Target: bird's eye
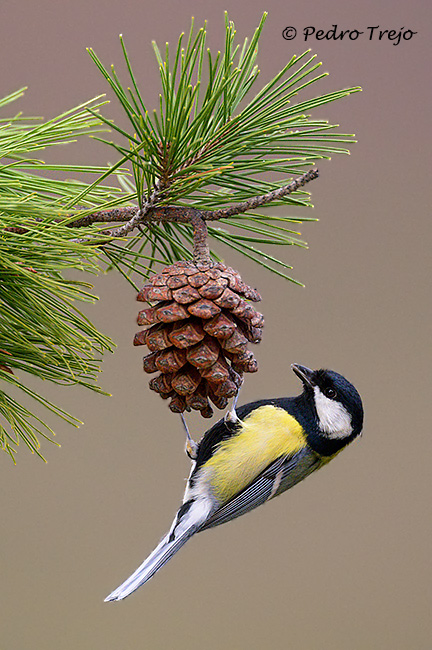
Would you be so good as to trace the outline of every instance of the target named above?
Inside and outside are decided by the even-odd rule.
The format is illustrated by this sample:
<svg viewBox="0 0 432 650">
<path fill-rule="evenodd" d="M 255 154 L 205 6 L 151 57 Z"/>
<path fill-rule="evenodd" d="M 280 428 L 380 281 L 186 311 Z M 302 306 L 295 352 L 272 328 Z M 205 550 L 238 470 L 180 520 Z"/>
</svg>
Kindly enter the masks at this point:
<svg viewBox="0 0 432 650">
<path fill-rule="evenodd" d="M 325 396 L 331 399 L 334 399 L 337 395 L 337 393 L 335 389 L 331 388 L 327 388 L 324 392 Z"/>
</svg>

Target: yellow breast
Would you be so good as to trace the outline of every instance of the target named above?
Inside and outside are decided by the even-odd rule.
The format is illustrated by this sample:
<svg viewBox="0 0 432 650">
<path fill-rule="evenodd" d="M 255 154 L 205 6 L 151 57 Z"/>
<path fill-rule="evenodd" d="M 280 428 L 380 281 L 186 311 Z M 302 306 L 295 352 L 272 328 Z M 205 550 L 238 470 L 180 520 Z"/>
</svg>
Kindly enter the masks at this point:
<svg viewBox="0 0 432 650">
<path fill-rule="evenodd" d="M 281 456 L 286 455 L 291 456 L 306 445 L 306 438 L 302 427 L 294 417 L 281 408 L 270 405 L 266 405 L 258 408 L 245 418 L 237 434 L 220 444 L 217 450 L 213 455 L 204 465 L 202 469 L 216 497 L 223 503 L 227 501 L 252 482 L 254 478 L 264 470 L 268 465 Z"/>
</svg>

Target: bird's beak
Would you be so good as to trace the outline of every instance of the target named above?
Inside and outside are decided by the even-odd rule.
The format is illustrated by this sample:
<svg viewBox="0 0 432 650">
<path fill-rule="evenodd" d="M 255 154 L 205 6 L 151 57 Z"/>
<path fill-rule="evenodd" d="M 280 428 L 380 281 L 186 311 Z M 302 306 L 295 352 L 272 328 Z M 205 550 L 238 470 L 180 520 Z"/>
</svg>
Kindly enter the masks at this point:
<svg viewBox="0 0 432 650">
<path fill-rule="evenodd" d="M 292 364 L 291 367 L 294 373 L 300 378 L 304 385 L 313 388 L 315 383 L 312 378 L 314 373 L 314 371 L 304 366 L 297 364 Z"/>
</svg>

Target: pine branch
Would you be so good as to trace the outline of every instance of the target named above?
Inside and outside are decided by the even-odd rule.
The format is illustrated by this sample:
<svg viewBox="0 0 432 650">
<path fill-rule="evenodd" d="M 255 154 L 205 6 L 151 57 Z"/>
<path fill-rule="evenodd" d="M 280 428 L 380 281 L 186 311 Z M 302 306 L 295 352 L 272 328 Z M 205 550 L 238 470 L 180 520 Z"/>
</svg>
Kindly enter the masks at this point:
<svg viewBox="0 0 432 650">
<path fill-rule="evenodd" d="M 157 247 L 165 264 L 184 257 L 183 247 L 190 245 L 189 232 L 182 224 L 189 219 L 179 218 L 178 208 L 199 210 L 204 221 L 232 218 L 234 226 L 251 211 L 265 205 L 311 207 L 310 198 L 296 179 L 312 180 L 311 166 L 335 153 L 349 153 L 343 145 L 353 141 L 352 136 L 334 132 L 336 127 L 323 120 L 312 120 L 307 111 L 359 91 L 358 87 L 348 88 L 296 103 L 295 96 L 327 75 L 316 73 L 321 65 L 308 52 L 292 57 L 281 71 L 254 94 L 259 78 L 259 71 L 256 64 L 258 42 L 265 22 L 265 13 L 252 39 L 240 48 L 235 42 L 235 28 L 226 15 L 226 37 L 224 46 L 216 57 L 206 52 L 204 27 L 195 31 L 193 21 L 187 40 L 182 34 L 173 52 L 168 45 L 163 53 L 154 45 L 162 85 L 159 109 L 151 111 L 146 105 L 122 38 L 121 43 L 131 83 L 130 87 L 124 86 L 114 69 L 107 70 L 92 49 L 88 52 L 120 102 L 132 129 L 121 127 L 102 117 L 125 143 L 102 140 L 122 155 L 122 164 L 131 163 L 134 182 L 122 178 L 123 187 L 133 193 L 135 205 L 104 214 L 88 214 L 82 219 L 71 219 L 76 227 L 91 226 L 85 236 L 78 235 L 78 242 L 102 246 L 108 256 L 113 239 L 128 236 L 127 249 L 142 253 L 147 249 L 151 257 Z M 219 231 L 217 239 L 233 249 L 249 254 L 242 245 L 247 243 L 246 235 L 239 233 L 235 242 L 231 233 L 226 229 Z M 272 238 L 273 245 L 284 244 L 305 245 L 292 237 L 284 222 L 285 217 L 279 221 L 286 237 Z M 171 241 L 165 232 L 148 227 L 158 221 L 171 224 Z M 119 228 L 102 229 L 96 225 L 112 222 L 125 224 Z M 308 217 L 290 217 L 292 222 L 310 221 Z M 268 223 L 267 216 L 259 216 L 265 230 Z M 271 240 L 267 237 L 259 240 L 265 245 Z M 278 266 L 283 261 L 270 255 Z M 209 253 L 215 258 L 217 253 L 213 250 Z M 258 250 L 256 260 L 261 264 Z"/>
<path fill-rule="evenodd" d="M 232 205 L 228 208 L 220 210 L 194 210 L 193 208 L 169 206 L 158 207 L 153 205 L 145 204 L 145 210 L 127 206 L 111 210 L 99 211 L 65 224 L 69 227 L 79 228 L 88 226 L 95 223 L 101 223 L 126 222 L 126 229 L 117 229 L 105 232 L 107 237 L 123 237 L 144 221 L 153 221 L 157 222 L 168 221 L 185 223 L 189 221 L 189 213 L 199 212 L 202 219 L 206 221 L 213 221 L 248 212 L 252 209 L 256 209 L 288 195 L 294 192 L 307 183 L 319 176 L 318 170 L 310 170 L 289 184 L 264 195 L 253 197 L 241 203 Z M 13 230 L 22 232 L 23 229 L 16 228 Z"/>
<path fill-rule="evenodd" d="M 0 378 L 75 426 L 79 421 L 31 390 L 16 375 L 24 372 L 60 384 L 78 384 L 100 392 L 96 382 L 102 354 L 114 346 L 77 308 L 78 303 L 95 301 L 90 283 L 70 279 L 70 271 L 98 274 L 103 262 L 123 274 L 134 286 L 133 275 L 148 277 L 156 264 L 194 258 L 195 262 L 220 259 L 208 242 L 222 243 L 290 281 L 298 283 L 286 274 L 287 262 L 267 252 L 268 246 L 305 245 L 291 225 L 315 219 L 304 216 L 272 216 L 256 210 L 268 205 L 301 208 L 311 207 L 310 196 L 302 187 L 319 175 L 312 166 L 336 153 L 349 153 L 345 145 L 354 141 L 352 136 L 336 132 L 335 126 L 309 116 L 311 110 L 361 90 L 357 86 L 298 101 L 301 91 L 326 77 L 318 72 L 320 65 L 308 52 L 292 57 L 283 69 L 256 91 L 260 73 L 256 64 L 259 39 L 265 22 L 265 14 L 251 39 L 238 47 L 233 23 L 226 18 L 225 44 L 215 56 L 207 49 L 205 28 L 195 30 L 193 22 L 187 40 L 183 34 L 172 52 L 167 44 L 164 54 L 154 45 L 161 81 L 160 105 L 156 111 L 148 110 L 122 39 L 121 44 L 130 78 L 130 87 L 124 87 L 113 67 L 109 72 L 91 49 L 90 54 L 123 108 L 131 127 L 122 128 L 100 113 L 100 97 L 45 123 L 17 116 L 0 120 L 0 267 L 2 282 L 0 309 Z M 0 391 L 0 446 L 13 457 L 20 440 L 39 455 L 39 437 L 52 437 L 52 430 L 5 391 Z M 110 167 L 90 167 L 86 165 L 46 165 L 37 156 L 45 147 L 68 143 L 88 134 L 115 150 L 120 160 Z M 96 179 L 91 183 L 50 179 L 49 170 L 69 176 L 89 172 Z M 0 101 L 0 108 L 10 104 L 23 93 L 18 91 Z M 107 141 L 102 131 L 113 130 L 118 141 Z M 115 175 L 120 187 L 106 187 L 105 181 Z M 225 223 L 223 228 L 206 225 L 217 221 Z"/>
</svg>

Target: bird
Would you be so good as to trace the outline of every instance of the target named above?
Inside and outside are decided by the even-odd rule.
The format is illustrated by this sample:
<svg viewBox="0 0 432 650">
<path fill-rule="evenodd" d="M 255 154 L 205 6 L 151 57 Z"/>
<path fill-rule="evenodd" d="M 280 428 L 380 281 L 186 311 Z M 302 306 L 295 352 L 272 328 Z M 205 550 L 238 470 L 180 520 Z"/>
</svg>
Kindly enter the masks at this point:
<svg viewBox="0 0 432 650">
<path fill-rule="evenodd" d="M 132 575 L 108 596 L 105 601 L 121 601 L 153 577 L 194 534 L 230 521 L 276 497 L 328 463 L 344 448 L 361 434 L 363 423 L 363 407 L 361 398 L 355 387 L 341 375 L 334 371 L 326 369 L 313 370 L 298 364 L 292 364 L 291 368 L 304 385 L 299 396 L 256 400 L 237 408 L 236 401 L 226 415 L 205 433 L 199 443 L 193 441 L 187 429 L 186 452 L 193 462 L 182 503 L 168 532 L 154 550 Z"/>
</svg>

